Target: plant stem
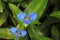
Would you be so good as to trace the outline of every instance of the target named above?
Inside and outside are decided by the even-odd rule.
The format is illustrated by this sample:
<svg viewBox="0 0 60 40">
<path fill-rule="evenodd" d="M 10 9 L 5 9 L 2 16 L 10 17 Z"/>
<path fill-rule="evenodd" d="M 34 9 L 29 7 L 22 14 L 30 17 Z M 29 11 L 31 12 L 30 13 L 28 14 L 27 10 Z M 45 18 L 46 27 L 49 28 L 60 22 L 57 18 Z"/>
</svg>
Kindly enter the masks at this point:
<svg viewBox="0 0 60 40">
<path fill-rule="evenodd" d="M 16 26 L 16 24 L 12 16 L 11 15 L 10 13 L 9 15 L 14 25 Z"/>
</svg>

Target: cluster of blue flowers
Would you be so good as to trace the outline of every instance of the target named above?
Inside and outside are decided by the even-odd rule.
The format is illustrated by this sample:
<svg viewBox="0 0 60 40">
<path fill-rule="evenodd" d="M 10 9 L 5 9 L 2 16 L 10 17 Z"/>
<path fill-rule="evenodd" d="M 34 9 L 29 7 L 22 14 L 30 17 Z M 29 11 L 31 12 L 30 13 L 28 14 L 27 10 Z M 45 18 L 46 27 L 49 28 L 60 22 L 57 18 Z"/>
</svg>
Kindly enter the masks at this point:
<svg viewBox="0 0 60 40">
<path fill-rule="evenodd" d="M 37 18 L 37 14 L 33 12 L 28 14 L 28 15 L 25 13 L 22 12 L 18 14 L 17 17 L 18 19 L 26 23 L 27 24 L 29 24 Z"/>
<path fill-rule="evenodd" d="M 10 32 L 16 36 L 16 38 L 20 37 L 18 36 L 25 37 L 27 33 L 25 30 L 22 30 L 18 31 L 18 28 L 14 27 L 12 27 L 11 29 L 10 27 Z"/>
<path fill-rule="evenodd" d="M 27 15 L 28 14 L 22 12 L 18 14 L 17 17 L 17 18 L 26 24 L 29 24 L 37 18 L 37 14 L 33 12 Z M 18 31 L 18 28 L 12 27 L 11 29 L 10 27 L 10 32 L 16 36 L 17 39 L 19 36 L 25 37 L 23 36 L 26 36 L 27 34 L 28 33 L 24 30 L 22 30 Z"/>
</svg>

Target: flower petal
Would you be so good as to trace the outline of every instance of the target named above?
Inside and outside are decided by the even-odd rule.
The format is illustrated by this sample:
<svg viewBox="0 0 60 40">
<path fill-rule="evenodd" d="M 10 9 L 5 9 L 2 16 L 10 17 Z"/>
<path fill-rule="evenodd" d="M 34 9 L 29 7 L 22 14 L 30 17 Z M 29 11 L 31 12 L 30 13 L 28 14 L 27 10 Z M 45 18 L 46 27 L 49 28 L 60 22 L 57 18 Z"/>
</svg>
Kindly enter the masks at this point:
<svg viewBox="0 0 60 40">
<path fill-rule="evenodd" d="M 22 37 L 26 36 L 27 32 L 24 30 L 20 30 L 20 33 Z"/>
<path fill-rule="evenodd" d="M 20 37 L 19 36 L 18 33 L 15 34 L 16 38 Z"/>
<path fill-rule="evenodd" d="M 25 20 L 26 25 L 27 24 L 30 24 L 31 22 L 31 20 Z"/>
<path fill-rule="evenodd" d="M 10 31 L 12 34 L 16 34 L 18 30 L 18 28 L 12 27 L 11 29 L 10 27 Z"/>
<path fill-rule="evenodd" d="M 17 17 L 18 19 L 22 21 L 23 20 L 24 20 L 27 15 L 24 13 L 22 12 L 18 14 Z"/>
<path fill-rule="evenodd" d="M 29 16 L 33 22 L 37 17 L 37 14 L 33 12 L 29 14 Z"/>
</svg>

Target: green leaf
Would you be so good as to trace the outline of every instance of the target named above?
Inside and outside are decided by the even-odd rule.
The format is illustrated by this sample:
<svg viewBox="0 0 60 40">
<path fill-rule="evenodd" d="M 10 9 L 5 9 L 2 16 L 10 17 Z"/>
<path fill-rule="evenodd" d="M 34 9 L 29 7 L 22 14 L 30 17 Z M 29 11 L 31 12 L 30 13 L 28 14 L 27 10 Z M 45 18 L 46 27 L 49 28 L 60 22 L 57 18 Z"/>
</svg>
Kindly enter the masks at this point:
<svg viewBox="0 0 60 40">
<path fill-rule="evenodd" d="M 6 20 L 8 15 L 6 11 L 4 13 L 0 14 L 0 25 L 1 27 Z"/>
<path fill-rule="evenodd" d="M 53 12 L 50 16 L 58 18 L 60 18 L 60 11 L 57 11 Z"/>
<path fill-rule="evenodd" d="M 32 24 L 36 24 L 36 23 L 39 18 L 41 18 L 42 15 L 47 5 L 48 1 L 49 0 L 33 0 L 27 7 L 25 10 L 26 13 L 36 12 L 38 17 L 37 16 L 37 20 L 35 20 Z"/>
<path fill-rule="evenodd" d="M 3 10 L 3 2 L 0 0 L 0 11 L 2 14 Z"/>
<path fill-rule="evenodd" d="M 51 30 L 52 38 L 55 40 L 59 40 L 59 31 L 58 30 L 54 25 Z"/>
<path fill-rule="evenodd" d="M 40 29 L 43 30 L 44 34 L 46 31 L 44 30 L 48 30 L 52 27 L 49 27 L 49 25 L 60 22 L 60 19 L 59 19 L 55 17 L 51 17 L 51 16 L 47 18 L 46 21 L 45 21 L 41 24 Z"/>
<path fill-rule="evenodd" d="M 9 7 L 13 14 L 13 16 L 17 21 L 20 25 L 19 29 L 21 26 L 22 28 L 21 29 L 25 28 L 24 27 L 24 22 L 23 22 L 19 20 L 18 21 L 17 14 L 23 12 L 15 5 L 10 3 L 9 6 Z"/>
<path fill-rule="evenodd" d="M 42 32 L 37 29 L 38 28 L 33 28 L 36 26 L 31 27 L 33 26 L 30 26 L 26 29 L 28 29 L 28 32 L 31 38 L 31 40 L 53 40 L 40 34 L 37 33 L 41 32 L 40 33 Z M 38 30 L 35 30 L 36 29 Z"/>
<path fill-rule="evenodd" d="M 0 38 L 7 39 L 14 39 L 15 37 L 15 36 L 11 34 L 8 28 L 0 28 Z"/>
<path fill-rule="evenodd" d="M 17 14 L 21 12 L 22 12 L 16 5 L 9 3 L 9 7 L 13 14 L 13 16 L 17 21 Z"/>
</svg>

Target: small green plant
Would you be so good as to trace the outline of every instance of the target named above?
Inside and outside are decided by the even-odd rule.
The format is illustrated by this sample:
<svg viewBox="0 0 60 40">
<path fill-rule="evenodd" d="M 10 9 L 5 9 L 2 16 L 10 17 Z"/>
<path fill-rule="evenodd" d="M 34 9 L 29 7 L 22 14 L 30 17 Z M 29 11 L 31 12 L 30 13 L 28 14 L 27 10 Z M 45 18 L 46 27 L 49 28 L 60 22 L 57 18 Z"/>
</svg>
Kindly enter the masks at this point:
<svg viewBox="0 0 60 40">
<path fill-rule="evenodd" d="M 59 0 L 0 0 L 0 39 L 3 40 L 3 39 L 6 40 L 4 39 L 9 40 L 13 40 L 11 39 L 16 40 L 60 40 L 59 36 L 60 38 L 60 26 L 59 28 L 60 24 L 60 11 L 59 2 L 60 4 Z"/>
</svg>

